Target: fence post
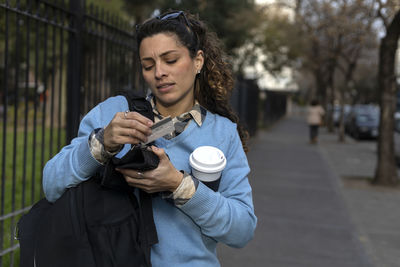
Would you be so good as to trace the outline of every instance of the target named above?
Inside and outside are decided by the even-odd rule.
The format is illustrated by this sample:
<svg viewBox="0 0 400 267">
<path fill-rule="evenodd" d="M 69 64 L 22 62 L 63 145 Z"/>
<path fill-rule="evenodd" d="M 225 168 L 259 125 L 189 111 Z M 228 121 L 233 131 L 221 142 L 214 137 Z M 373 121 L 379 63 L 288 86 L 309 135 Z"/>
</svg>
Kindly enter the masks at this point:
<svg viewBox="0 0 400 267">
<path fill-rule="evenodd" d="M 70 0 L 70 11 L 72 14 L 70 22 L 70 27 L 74 30 L 69 33 L 68 55 L 67 84 L 67 120 L 66 137 L 67 145 L 76 136 L 78 129 L 80 120 L 81 98 L 80 92 L 81 90 L 81 58 L 82 36 L 82 32 L 84 16 L 84 1 L 78 0 Z"/>
</svg>

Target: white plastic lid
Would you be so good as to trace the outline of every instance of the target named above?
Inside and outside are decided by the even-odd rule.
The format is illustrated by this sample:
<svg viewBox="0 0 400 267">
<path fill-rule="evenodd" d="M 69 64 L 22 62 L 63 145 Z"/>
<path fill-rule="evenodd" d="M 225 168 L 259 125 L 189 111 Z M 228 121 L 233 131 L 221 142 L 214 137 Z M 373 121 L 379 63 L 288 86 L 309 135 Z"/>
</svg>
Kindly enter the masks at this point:
<svg viewBox="0 0 400 267">
<path fill-rule="evenodd" d="M 226 159 L 223 152 L 216 147 L 208 146 L 202 146 L 195 149 L 190 156 L 189 160 L 191 167 L 199 171 L 207 173 L 212 173 L 221 171 L 225 168 L 226 164 Z"/>
</svg>

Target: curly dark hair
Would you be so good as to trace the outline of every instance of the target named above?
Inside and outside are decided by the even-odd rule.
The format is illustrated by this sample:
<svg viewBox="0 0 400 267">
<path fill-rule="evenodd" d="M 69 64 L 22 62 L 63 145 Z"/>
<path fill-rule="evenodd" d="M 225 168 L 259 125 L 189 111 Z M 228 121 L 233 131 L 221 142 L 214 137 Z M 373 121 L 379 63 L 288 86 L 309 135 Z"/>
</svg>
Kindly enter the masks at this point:
<svg viewBox="0 0 400 267">
<path fill-rule="evenodd" d="M 179 40 L 189 51 L 190 56 L 194 58 L 198 50 L 202 50 L 204 55 L 204 64 L 200 74 L 196 75 L 195 96 L 196 100 L 205 108 L 211 112 L 215 113 L 227 118 L 237 124 L 237 128 L 244 150 L 249 151 L 246 143 L 248 139 L 248 133 L 241 125 L 237 116 L 233 110 L 229 102 L 232 91 L 234 87 L 234 81 L 232 73 L 232 68 L 223 49 L 223 45 L 215 33 L 210 31 L 206 24 L 190 13 L 181 11 L 170 11 L 155 18 L 149 19 L 142 24 L 137 26 L 137 47 L 139 47 L 143 39 L 159 33 L 166 33 L 175 34 Z"/>
</svg>

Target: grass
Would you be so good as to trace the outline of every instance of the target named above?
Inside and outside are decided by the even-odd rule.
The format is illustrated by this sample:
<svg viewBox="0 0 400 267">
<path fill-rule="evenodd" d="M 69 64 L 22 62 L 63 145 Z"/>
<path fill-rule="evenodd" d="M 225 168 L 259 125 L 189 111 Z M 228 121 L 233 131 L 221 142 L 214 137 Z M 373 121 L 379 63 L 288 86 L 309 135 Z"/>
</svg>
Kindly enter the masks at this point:
<svg viewBox="0 0 400 267">
<path fill-rule="evenodd" d="M 28 114 L 28 127 L 24 127 L 24 121 L 18 123 L 16 128 L 13 121 L 15 109 L 10 109 L 7 114 L 7 119 L 6 130 L 4 131 L 4 124 L 0 122 L 0 190 L 5 190 L 0 192 L 0 205 L 3 209 L 3 215 L 28 207 L 43 197 L 41 182 L 42 180 L 42 170 L 44 165 L 65 143 L 65 129 L 51 128 L 46 126 L 43 129 L 42 124 L 43 115 L 39 112 L 36 114 L 38 119 L 35 128 L 33 124 L 34 116 L 32 110 Z M 0 221 L 0 237 L 3 236 L 3 242 L 0 247 L 3 251 L 17 244 L 18 240 L 14 240 L 13 234 L 15 226 L 22 214 Z M 19 250 L 0 256 L 0 266 L 19 266 Z M 25 118 L 25 114 L 20 116 L 20 110 L 18 110 L 18 118 Z M 59 138 L 60 146 L 56 145 Z M 5 137 L 5 148 L 3 142 Z M 50 136 L 53 135 L 52 142 Z"/>
</svg>

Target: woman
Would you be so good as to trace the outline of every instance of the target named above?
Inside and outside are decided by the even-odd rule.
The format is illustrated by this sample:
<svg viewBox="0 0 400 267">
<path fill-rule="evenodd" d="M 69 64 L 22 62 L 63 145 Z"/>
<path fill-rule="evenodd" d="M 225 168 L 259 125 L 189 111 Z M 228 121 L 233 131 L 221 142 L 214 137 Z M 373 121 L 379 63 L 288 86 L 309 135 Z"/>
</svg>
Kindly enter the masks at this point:
<svg viewBox="0 0 400 267">
<path fill-rule="evenodd" d="M 251 191 L 247 176 L 250 170 L 244 150 L 246 133 L 237 124 L 237 119 L 229 105 L 228 96 L 234 84 L 229 66 L 224 60 L 223 53 L 215 34 L 209 32 L 204 24 L 193 16 L 181 11 L 167 13 L 148 20 L 137 28 L 137 38 L 143 77 L 151 90 L 150 100 L 153 106 L 156 121 L 168 116 L 172 117 L 175 124 L 175 131 L 169 135 L 155 141 L 155 145 L 150 148 L 161 159 L 157 169 L 145 172 L 134 170 L 120 170 L 128 184 L 150 193 L 164 192 L 153 198 L 153 211 L 159 242 L 151 248 L 151 259 L 153 266 L 220 266 L 216 254 L 216 244 L 221 242 L 234 247 L 242 247 L 252 239 L 257 220 L 254 214 Z M 151 130 L 152 121 L 135 112 L 124 112 L 129 108 L 125 97 L 117 96 L 108 99 L 96 106 L 83 118 L 77 137 L 45 165 L 43 183 L 45 194 L 49 201 L 55 201 L 66 189 L 90 178 L 100 166 L 109 160 L 112 156 L 121 157 L 129 150 L 130 145 L 146 142 Z M 222 173 L 218 191 L 216 193 L 190 174 L 189 155 L 196 148 L 205 145 L 215 146 L 224 152 L 228 163 Z"/>
<path fill-rule="evenodd" d="M 325 113 L 324 109 L 320 106 L 317 100 L 312 100 L 310 105 L 307 110 L 307 122 L 309 126 L 310 137 L 310 144 L 316 144 L 318 141 L 318 130 L 320 125 L 322 125 L 322 119 Z"/>
</svg>

